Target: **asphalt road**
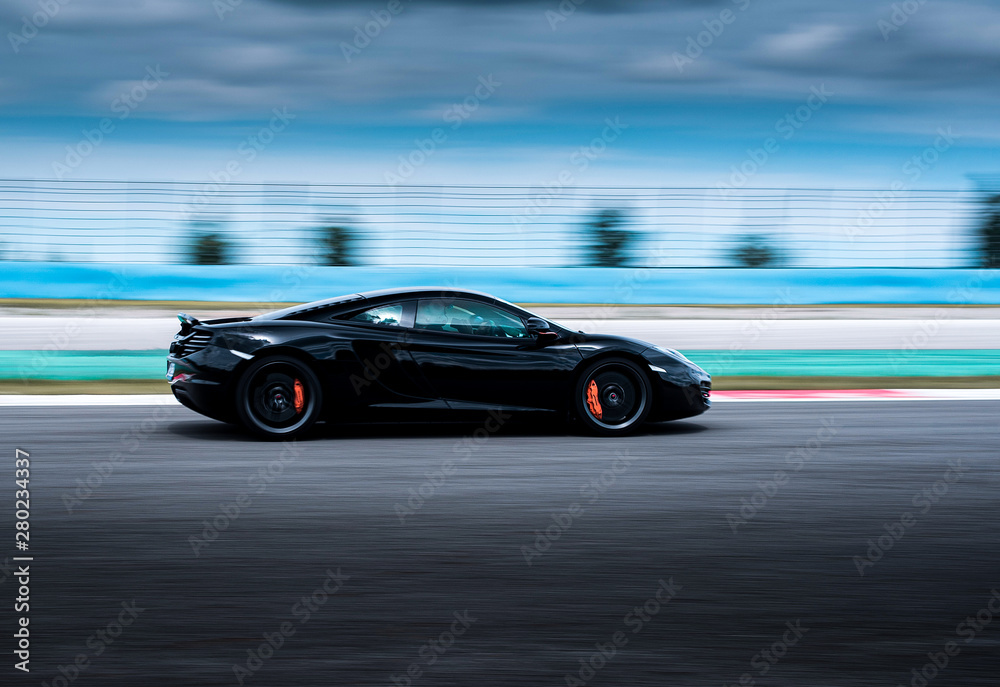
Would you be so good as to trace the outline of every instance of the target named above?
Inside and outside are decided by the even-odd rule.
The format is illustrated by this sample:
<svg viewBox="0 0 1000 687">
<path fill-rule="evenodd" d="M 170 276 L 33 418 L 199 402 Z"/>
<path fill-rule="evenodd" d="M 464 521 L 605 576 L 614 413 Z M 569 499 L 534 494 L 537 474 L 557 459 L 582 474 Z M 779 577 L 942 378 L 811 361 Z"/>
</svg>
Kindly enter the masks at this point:
<svg viewBox="0 0 1000 687">
<path fill-rule="evenodd" d="M 18 588 L 10 576 L 1 585 L 4 613 L 2 684 L 66 685 L 237 685 L 317 685 L 714 685 L 744 684 L 793 686 L 911 685 L 912 669 L 924 669 L 934 687 L 996 685 L 1000 670 L 1000 615 L 989 610 L 991 590 L 1000 588 L 1000 476 L 997 455 L 999 402 L 724 404 L 691 421 L 667 424 L 622 441 L 599 440 L 532 424 L 417 426 L 339 428 L 289 446 L 251 441 L 235 430 L 176 407 L 2 408 L 0 423 L 11 478 L 15 446 L 31 453 L 31 676 L 13 670 L 10 606 Z M 13 491 L 7 488 L 2 519 L 6 532 L 13 530 Z M 948 667 L 928 666 L 928 651 Z"/>
</svg>

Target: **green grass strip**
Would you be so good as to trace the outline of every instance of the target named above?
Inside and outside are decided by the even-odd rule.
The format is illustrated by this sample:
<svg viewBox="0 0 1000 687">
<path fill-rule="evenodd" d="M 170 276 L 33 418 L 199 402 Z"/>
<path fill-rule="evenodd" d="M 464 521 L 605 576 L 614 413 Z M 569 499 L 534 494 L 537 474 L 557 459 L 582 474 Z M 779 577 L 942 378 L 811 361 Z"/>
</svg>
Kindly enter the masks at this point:
<svg viewBox="0 0 1000 687">
<path fill-rule="evenodd" d="M 980 350 L 746 350 L 742 351 L 694 350 L 685 352 L 690 359 L 703 367 L 715 377 L 985 377 L 1000 375 L 1000 349 Z M 0 379 L 96 380 L 103 379 L 161 379 L 166 371 L 165 351 L 127 351 L 0 351 Z"/>
<path fill-rule="evenodd" d="M 898 377 L 1000 376 L 1000 350 L 895 350 L 794 350 L 686 351 L 686 355 L 714 376 L 797 376 Z"/>
</svg>

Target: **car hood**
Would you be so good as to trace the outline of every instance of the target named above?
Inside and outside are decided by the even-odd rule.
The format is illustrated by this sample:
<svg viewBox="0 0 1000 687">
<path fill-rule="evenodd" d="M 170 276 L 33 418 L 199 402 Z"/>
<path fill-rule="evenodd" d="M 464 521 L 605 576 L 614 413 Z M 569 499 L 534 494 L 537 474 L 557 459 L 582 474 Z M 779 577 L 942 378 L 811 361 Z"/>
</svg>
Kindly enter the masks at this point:
<svg viewBox="0 0 1000 687">
<path fill-rule="evenodd" d="M 576 332 L 571 335 L 573 343 L 581 347 L 596 347 L 600 348 L 611 347 L 619 348 L 624 347 L 638 353 L 653 346 L 654 344 L 641 340 L 623 336 L 603 334 L 591 334 L 580 332 Z"/>
</svg>

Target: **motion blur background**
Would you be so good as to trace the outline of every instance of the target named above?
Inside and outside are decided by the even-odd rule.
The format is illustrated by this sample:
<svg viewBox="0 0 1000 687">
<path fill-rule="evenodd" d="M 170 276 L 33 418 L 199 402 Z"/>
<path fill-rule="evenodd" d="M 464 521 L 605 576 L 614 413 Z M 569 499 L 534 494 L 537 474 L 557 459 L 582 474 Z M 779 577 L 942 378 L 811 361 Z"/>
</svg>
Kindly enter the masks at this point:
<svg viewBox="0 0 1000 687">
<path fill-rule="evenodd" d="M 982 265 L 997 251 L 996 69 L 1000 60 L 1000 7 L 967 2 L 838 3 L 836 8 L 796 2 L 519 1 L 350 2 L 333 0 L 158 0 L 139 7 L 125 0 L 12 0 L 0 9 L 6 35 L 0 170 L 0 256 L 10 261 L 253 263 L 412 265 L 739 267 L 966 267 Z"/>
<path fill-rule="evenodd" d="M 241 311 L 371 289 L 423 283 L 475 288 L 544 308 L 549 315 L 682 347 L 705 363 L 709 352 L 758 348 L 811 370 L 798 350 L 856 351 L 839 357 L 813 353 L 811 361 L 841 375 L 993 377 L 993 342 L 1000 321 L 988 307 L 1000 302 L 1000 174 L 995 77 L 1000 61 L 1000 7 L 987 3 L 913 0 L 882 4 L 852 0 L 828 7 L 805 2 L 493 1 L 158 0 L 138 6 L 124 0 L 12 0 L 0 9 L 6 31 L 0 136 L 0 289 L 8 331 L 0 361 L 1 378 L 50 381 L 74 374 L 154 377 L 153 361 L 170 337 L 170 309 Z M 901 350 L 920 366 L 886 369 L 887 357 Z M 766 376 L 776 370 L 757 361 L 727 373 Z M 120 365 L 126 354 L 147 356 L 141 368 Z M 776 318 L 811 322 L 773 327 Z M 941 355 L 966 367 L 942 366 Z"/>
<path fill-rule="evenodd" d="M 285 685 L 507 685 L 996 687 L 998 668 L 997 402 L 1000 397 L 1000 89 L 1000 4 L 967 0 L 168 0 L 3 0 L 0 4 L 0 430 L 4 451 L 30 453 L 30 561 L 32 674 L 0 666 L 1 684 L 90 685 Z M 713 375 L 713 409 L 697 418 L 653 426 L 609 444 L 550 422 L 349 426 L 332 421 L 293 445 L 261 442 L 179 406 L 162 377 L 178 309 L 205 318 L 258 313 L 290 303 L 414 284 L 484 290 L 582 330 L 622 334 L 680 350 Z M 333 571 L 350 579 L 276 648 L 265 644 Z M 97 641 L 130 602 L 143 611 L 111 644 Z M 467 632 L 432 656 L 462 612 L 477 618 Z M 0 563 L 0 590 L 18 589 L 12 560 Z M 13 530 L 15 509 L 0 506 L 0 529 Z M 676 583 L 678 596 L 661 607 L 656 590 Z M 633 632 L 638 606 L 657 612 Z M 600 654 L 623 631 L 630 643 Z"/>
</svg>

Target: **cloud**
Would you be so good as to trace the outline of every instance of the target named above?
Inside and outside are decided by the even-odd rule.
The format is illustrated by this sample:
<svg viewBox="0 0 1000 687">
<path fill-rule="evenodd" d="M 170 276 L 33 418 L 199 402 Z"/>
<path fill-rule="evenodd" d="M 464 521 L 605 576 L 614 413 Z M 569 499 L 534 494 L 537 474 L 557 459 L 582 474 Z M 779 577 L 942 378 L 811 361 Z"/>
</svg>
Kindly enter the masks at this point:
<svg viewBox="0 0 1000 687">
<path fill-rule="evenodd" d="M 849 35 L 849 30 L 838 24 L 818 23 L 804 26 L 796 26 L 789 30 L 776 34 L 768 35 L 761 39 L 761 51 L 779 60 L 796 59 L 811 59 L 826 54 L 842 44 Z"/>
<path fill-rule="evenodd" d="M 1000 104 L 994 76 L 1000 72 L 1000 8 L 946 0 L 926 3 L 885 41 L 877 22 L 892 18 L 893 6 L 850 0 L 830 5 L 791 0 L 686 2 L 587 0 L 554 29 L 545 14 L 559 9 L 557 0 L 413 1 L 359 48 L 354 41 L 383 2 L 340 0 L 243 0 L 220 20 L 209 1 L 145 0 L 137 10 L 132 0 L 70 0 L 17 54 L 9 53 L 0 99 L 10 116 L 104 117 L 110 102 L 125 85 L 140 79 L 149 65 L 161 64 L 172 76 L 133 113 L 136 118 L 215 122 L 255 120 L 275 106 L 287 106 L 306 120 L 347 125 L 382 123 L 422 126 L 444 107 L 469 95 L 480 75 L 493 74 L 504 84 L 482 113 L 482 122 L 558 125 L 614 111 L 653 121 L 692 103 L 796 102 L 814 84 L 825 83 L 837 93 L 838 104 L 906 110 L 912 119 L 942 100 L 961 112 L 963 103 L 975 104 L 978 113 Z M 726 11 L 734 17 L 682 71 L 675 60 Z M 38 6 L 36 0 L 12 0 L 0 6 L 0 24 L 13 33 Z M 346 59 L 344 45 L 357 50 Z"/>
<path fill-rule="evenodd" d="M 485 8 L 506 7 L 534 8 L 539 11 L 558 10 L 561 0 L 420 0 L 420 4 L 425 6 L 436 5 L 445 5 L 458 7 L 471 12 Z M 582 11 L 623 13 L 646 7 L 662 4 L 662 0 L 566 0 Z M 281 5 L 292 5 L 318 9 L 357 7 L 360 3 L 355 0 L 268 0 Z M 696 5 L 704 7 L 723 4 L 727 0 L 674 0 L 673 5 Z M 398 0 L 405 5 L 417 0 Z"/>
</svg>

